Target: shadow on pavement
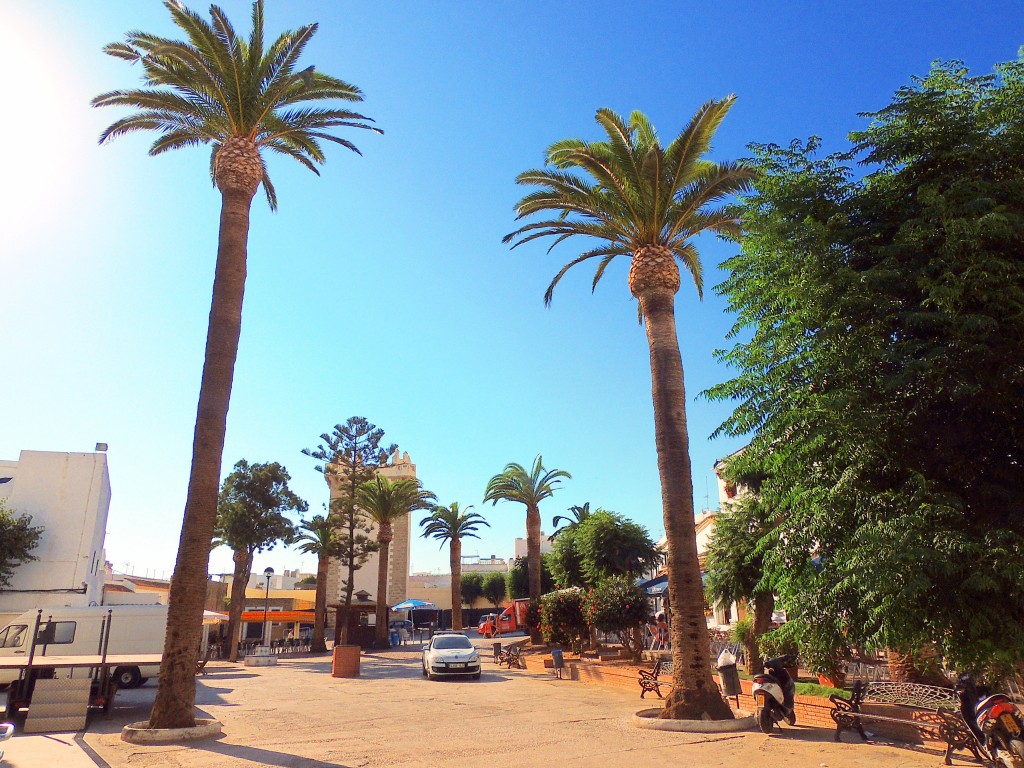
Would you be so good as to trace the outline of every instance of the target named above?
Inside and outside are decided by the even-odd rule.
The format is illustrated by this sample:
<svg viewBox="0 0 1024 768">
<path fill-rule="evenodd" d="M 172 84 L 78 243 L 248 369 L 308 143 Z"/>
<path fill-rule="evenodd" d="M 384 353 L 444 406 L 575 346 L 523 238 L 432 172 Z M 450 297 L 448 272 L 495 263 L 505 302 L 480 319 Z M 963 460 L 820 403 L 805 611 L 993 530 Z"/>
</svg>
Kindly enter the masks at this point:
<svg viewBox="0 0 1024 768">
<path fill-rule="evenodd" d="M 274 766 L 278 768 L 334 768 L 352 768 L 341 763 L 329 762 L 308 758 L 296 755 L 241 745 L 224 743 L 215 741 L 197 741 L 189 744 L 190 749 L 197 753 L 205 752 L 238 758 L 250 761 L 255 765 Z M 195 765 L 202 765 L 202 757 L 197 754 Z"/>
</svg>

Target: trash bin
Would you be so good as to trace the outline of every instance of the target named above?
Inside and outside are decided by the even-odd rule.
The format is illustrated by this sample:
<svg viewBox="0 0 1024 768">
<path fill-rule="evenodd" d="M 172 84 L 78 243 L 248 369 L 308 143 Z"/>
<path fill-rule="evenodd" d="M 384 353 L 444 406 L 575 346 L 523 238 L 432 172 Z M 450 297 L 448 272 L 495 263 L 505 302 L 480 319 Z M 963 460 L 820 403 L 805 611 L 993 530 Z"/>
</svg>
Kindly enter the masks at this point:
<svg viewBox="0 0 1024 768">
<path fill-rule="evenodd" d="M 735 655 L 731 653 L 728 649 L 724 649 L 719 656 L 716 665 L 719 675 L 724 697 L 732 697 L 738 699 L 742 692 Z"/>
<path fill-rule="evenodd" d="M 564 668 L 564 657 L 563 650 L 559 648 L 560 649 L 553 649 L 551 653 L 554 670 L 558 679 L 562 679 L 562 672 Z"/>
<path fill-rule="evenodd" d="M 397 647 L 399 644 L 399 633 L 397 629 L 391 629 L 389 634 L 390 638 L 390 645 L 393 647 Z"/>
<path fill-rule="evenodd" d="M 498 664 L 499 657 L 502 650 L 502 644 L 499 642 L 493 642 L 493 648 L 494 662 Z"/>
</svg>

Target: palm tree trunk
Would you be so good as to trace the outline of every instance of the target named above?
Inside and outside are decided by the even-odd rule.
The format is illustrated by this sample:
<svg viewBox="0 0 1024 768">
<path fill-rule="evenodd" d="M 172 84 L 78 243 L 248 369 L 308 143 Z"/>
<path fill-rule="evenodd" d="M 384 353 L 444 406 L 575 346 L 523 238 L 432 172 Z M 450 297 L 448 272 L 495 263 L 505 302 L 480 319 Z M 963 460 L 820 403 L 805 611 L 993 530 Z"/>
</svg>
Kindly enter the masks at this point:
<svg viewBox="0 0 1024 768">
<path fill-rule="evenodd" d="M 234 662 L 238 660 L 238 648 L 241 631 L 241 617 L 245 602 L 247 585 L 250 577 L 253 560 L 253 553 L 241 550 L 233 551 L 233 558 L 234 568 L 228 614 L 227 636 L 229 645 L 228 661 Z"/>
<path fill-rule="evenodd" d="M 774 595 L 769 592 L 756 594 L 753 599 L 754 605 L 753 626 L 752 639 L 748 648 L 748 673 L 753 674 L 760 674 L 763 670 L 763 659 L 760 653 L 759 638 L 769 630 L 775 603 Z"/>
<path fill-rule="evenodd" d="M 376 605 L 376 618 L 375 639 L 378 647 L 387 647 L 389 643 L 388 632 L 387 575 L 389 552 L 391 540 L 387 539 L 379 539 L 380 547 L 379 551 Z"/>
<path fill-rule="evenodd" d="M 451 588 L 452 610 L 452 629 L 457 631 L 462 629 L 461 570 L 461 539 L 454 536 L 451 540 L 450 549 Z"/>
<path fill-rule="evenodd" d="M 538 507 L 532 505 L 527 505 L 527 514 L 526 518 L 527 536 L 528 580 L 530 599 L 539 603 L 542 591 L 540 539 L 541 531 L 541 520 Z M 530 627 L 531 643 L 541 643 L 541 636 L 539 628 Z"/>
<path fill-rule="evenodd" d="M 314 628 L 311 643 L 311 652 L 326 652 L 325 633 L 327 602 L 327 583 L 329 568 L 329 556 L 325 553 L 321 552 L 318 556 L 317 579 L 316 583 Z"/>
<path fill-rule="evenodd" d="M 246 269 L 250 207 L 258 182 L 250 187 L 231 184 L 223 185 L 218 252 L 205 355 L 194 436 L 191 471 L 177 556 L 170 589 L 167 630 L 157 691 L 149 722 L 151 728 L 195 727 L 195 672 L 199 655 L 203 613 L 206 596 L 210 547 L 213 537 L 227 416 L 239 339 Z"/>
<path fill-rule="evenodd" d="M 710 648 L 704 611 L 704 593 L 697 555 L 683 373 L 674 315 L 674 291 L 662 286 L 643 291 L 639 298 L 645 320 L 650 352 L 656 443 L 663 501 L 663 515 L 668 547 L 668 590 L 674 619 L 671 626 L 673 669 L 673 687 L 661 717 L 676 719 L 700 719 L 706 714 L 712 719 L 732 719 L 732 711 L 721 696 L 711 674 Z"/>
</svg>

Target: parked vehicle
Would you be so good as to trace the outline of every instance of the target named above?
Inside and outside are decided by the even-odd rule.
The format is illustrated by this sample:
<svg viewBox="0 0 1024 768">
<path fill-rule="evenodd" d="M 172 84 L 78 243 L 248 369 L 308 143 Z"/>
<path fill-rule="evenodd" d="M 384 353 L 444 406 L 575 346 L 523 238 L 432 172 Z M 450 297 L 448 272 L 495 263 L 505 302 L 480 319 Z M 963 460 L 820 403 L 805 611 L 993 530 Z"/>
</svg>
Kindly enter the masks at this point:
<svg viewBox="0 0 1024 768">
<path fill-rule="evenodd" d="M 792 656 L 782 656 L 764 661 L 764 673 L 756 675 L 752 682 L 752 695 L 757 706 L 756 715 L 760 730 L 766 734 L 770 734 L 775 723 L 784 720 L 790 725 L 795 725 L 796 719 L 794 708 L 795 696 L 795 682 L 785 668 L 795 666 L 797 660 Z"/>
<path fill-rule="evenodd" d="M 163 652 L 168 610 L 167 605 L 111 605 L 113 606 L 59 607 L 44 609 L 41 618 L 34 657 L 38 665 L 47 656 L 82 656 L 97 655 L 101 642 L 101 631 L 109 611 L 111 616 L 108 655 L 159 654 Z M 31 610 L 20 615 L 0 631 L 0 657 L 28 658 L 31 646 L 31 632 L 37 620 L 38 610 Z M 145 683 L 148 678 L 159 674 L 159 665 L 115 667 L 113 674 L 119 688 L 135 688 Z M 19 677 L 19 670 L 3 668 L 0 672 L 0 685 L 8 685 Z"/>
<path fill-rule="evenodd" d="M 469 676 L 479 680 L 481 673 L 480 657 L 476 649 L 465 635 L 455 632 L 439 632 L 433 636 L 424 648 L 422 660 L 422 674 L 430 680 L 445 676 Z"/>
<path fill-rule="evenodd" d="M 519 631 L 528 632 L 529 630 L 526 620 L 527 611 L 530 601 L 529 599 L 517 599 L 507 606 L 501 614 L 488 614 L 479 621 L 478 632 L 485 637 L 491 637 L 503 634 L 507 634 Z"/>
<path fill-rule="evenodd" d="M 956 690 L 960 701 L 961 715 L 974 736 L 983 756 L 987 756 L 992 764 L 1006 768 L 1024 768 L 1024 720 L 1018 707 L 1004 694 L 989 694 L 985 688 L 977 686 L 970 674 L 962 674 L 958 679 Z"/>
</svg>

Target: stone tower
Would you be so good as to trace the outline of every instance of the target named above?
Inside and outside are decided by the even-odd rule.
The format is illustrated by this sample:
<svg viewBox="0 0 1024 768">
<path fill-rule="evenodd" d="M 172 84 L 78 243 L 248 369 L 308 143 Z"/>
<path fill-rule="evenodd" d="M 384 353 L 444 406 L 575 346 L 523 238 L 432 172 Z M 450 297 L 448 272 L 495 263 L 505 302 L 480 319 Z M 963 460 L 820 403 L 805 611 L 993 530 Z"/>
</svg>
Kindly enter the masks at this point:
<svg viewBox="0 0 1024 768">
<path fill-rule="evenodd" d="M 393 526 L 394 536 L 389 553 L 387 599 L 388 605 L 394 605 L 407 598 L 412 522 L 409 514 L 395 522 Z M 393 482 L 402 479 L 416 479 L 416 466 L 411 462 L 408 452 L 400 453 L 396 450 L 387 464 L 378 469 L 377 474 Z M 354 576 L 354 592 L 365 591 L 371 595 L 371 599 L 376 600 L 379 553 L 373 553 Z M 337 559 L 331 559 L 327 579 L 327 601 L 329 605 L 340 603 L 344 598 L 342 585 L 346 570 Z M 328 478 L 332 503 L 339 496 L 337 483 Z M 370 536 L 376 538 L 377 527 L 373 524 Z M 328 615 L 333 619 L 333 612 L 329 610 Z"/>
</svg>

